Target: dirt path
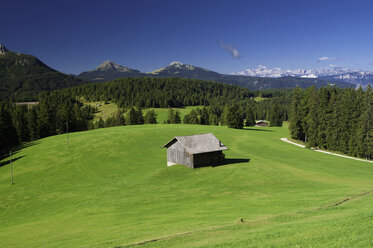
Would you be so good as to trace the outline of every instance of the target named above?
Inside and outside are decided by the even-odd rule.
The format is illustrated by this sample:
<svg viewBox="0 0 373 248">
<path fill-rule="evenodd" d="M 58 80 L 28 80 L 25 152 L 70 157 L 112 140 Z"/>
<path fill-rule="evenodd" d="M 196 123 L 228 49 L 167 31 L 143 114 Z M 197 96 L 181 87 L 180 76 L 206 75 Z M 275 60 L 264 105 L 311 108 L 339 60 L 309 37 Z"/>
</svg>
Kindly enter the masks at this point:
<svg viewBox="0 0 373 248">
<path fill-rule="evenodd" d="M 357 158 L 348 156 L 335 153 L 325 151 L 321 150 L 314 149 L 310 148 L 313 150 L 317 152 L 325 153 L 328 154 L 345 158 L 361 161 L 371 163 L 373 163 L 373 161 Z M 282 141 L 295 145 L 300 147 L 305 148 L 305 146 L 304 145 L 298 144 L 294 142 L 290 141 L 286 138 L 281 138 Z"/>
</svg>

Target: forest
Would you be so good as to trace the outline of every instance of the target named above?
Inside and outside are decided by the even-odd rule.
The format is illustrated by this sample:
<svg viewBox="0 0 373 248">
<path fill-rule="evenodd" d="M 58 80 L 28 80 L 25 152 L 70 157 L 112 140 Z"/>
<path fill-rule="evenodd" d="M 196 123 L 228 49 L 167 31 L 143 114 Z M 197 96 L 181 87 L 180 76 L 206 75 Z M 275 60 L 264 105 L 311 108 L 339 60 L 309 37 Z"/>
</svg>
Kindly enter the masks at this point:
<svg viewBox="0 0 373 248">
<path fill-rule="evenodd" d="M 96 128 L 124 125 L 153 124 L 157 123 L 155 111 L 148 111 L 144 117 L 141 108 L 154 107 L 170 108 L 170 114 L 167 123 L 178 123 L 212 125 L 225 125 L 235 128 L 241 128 L 245 125 L 251 126 L 256 119 L 278 119 L 276 126 L 288 119 L 291 91 L 286 89 L 278 90 L 252 91 L 236 86 L 199 80 L 172 78 L 131 78 L 116 80 L 111 82 L 90 84 L 48 92 L 41 93 L 38 97 L 39 104 L 34 106 L 18 105 L 8 102 L 0 103 L 0 150 L 22 143 L 53 135 L 69 132 L 80 131 Z M 105 121 L 101 119 L 93 123 L 93 116 L 97 109 L 81 103 L 81 98 L 91 101 L 110 101 L 116 103 L 120 109 L 116 114 Z M 172 108 L 185 106 L 206 106 L 191 111 L 182 121 L 179 115 Z M 261 97 L 265 99 L 258 102 L 253 97 Z"/>
<path fill-rule="evenodd" d="M 308 147 L 312 147 L 335 151 L 350 155 L 369 159 L 373 159 L 373 95 L 371 86 L 369 84 L 366 90 L 360 88 L 356 90 L 351 88 L 342 89 L 334 86 L 330 86 L 317 89 L 313 86 L 304 91 L 299 87 L 294 90 L 290 108 L 290 129 L 291 137 L 298 140 L 304 141 Z"/>
</svg>

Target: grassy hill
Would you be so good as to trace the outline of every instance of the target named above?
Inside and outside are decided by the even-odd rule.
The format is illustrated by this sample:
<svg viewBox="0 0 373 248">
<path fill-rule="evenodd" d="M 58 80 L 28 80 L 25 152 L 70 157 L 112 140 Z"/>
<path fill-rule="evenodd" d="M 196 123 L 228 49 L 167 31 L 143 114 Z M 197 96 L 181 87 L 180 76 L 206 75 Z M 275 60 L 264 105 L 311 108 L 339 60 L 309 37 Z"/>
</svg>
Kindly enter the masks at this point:
<svg viewBox="0 0 373 248">
<path fill-rule="evenodd" d="M 154 240 L 143 246 L 172 247 L 231 246 L 246 247 L 373 247 L 372 235 L 373 223 L 373 180 L 373 169 L 372 164 L 318 153 L 282 142 L 279 138 L 288 136 L 288 128 L 255 128 L 236 130 L 218 126 L 178 125 L 146 125 L 108 128 L 70 134 L 70 148 L 66 148 L 66 135 L 60 135 L 46 138 L 38 141 L 14 155 L 14 185 L 10 185 L 9 166 L 5 160 L 0 161 L 0 247 L 123 247 L 127 245 Z M 159 148 L 173 136 L 203 133 L 212 132 L 231 149 L 224 154 L 232 163 L 216 167 L 207 167 L 193 170 L 180 165 L 166 168 L 166 150 Z"/>
</svg>

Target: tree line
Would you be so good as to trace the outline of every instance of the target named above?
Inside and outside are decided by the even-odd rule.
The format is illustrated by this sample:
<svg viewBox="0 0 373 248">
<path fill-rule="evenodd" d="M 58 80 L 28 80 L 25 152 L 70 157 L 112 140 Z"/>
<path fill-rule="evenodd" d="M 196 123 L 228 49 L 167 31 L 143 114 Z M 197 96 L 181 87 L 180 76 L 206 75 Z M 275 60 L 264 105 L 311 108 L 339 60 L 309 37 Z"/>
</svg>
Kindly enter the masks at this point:
<svg viewBox="0 0 373 248">
<path fill-rule="evenodd" d="M 292 138 L 306 142 L 308 147 L 316 147 L 336 151 L 343 153 L 368 159 L 373 159 L 373 94 L 370 84 L 365 91 L 361 87 L 357 90 L 350 88 L 341 89 L 334 86 L 325 87 L 318 89 L 311 87 L 306 90 L 296 88 L 293 93 L 290 111 L 290 125 L 289 127 Z"/>
<path fill-rule="evenodd" d="M 0 150 L 7 149 L 12 146 L 25 142 L 32 141 L 49 136 L 62 133 L 78 131 L 87 130 L 90 122 L 93 118 L 94 108 L 90 106 L 84 106 L 74 98 L 64 94 L 53 92 L 51 93 L 43 93 L 39 95 L 39 104 L 33 106 L 21 105 L 17 105 L 10 103 L 0 103 Z"/>
<path fill-rule="evenodd" d="M 181 123 L 209 125 L 227 125 L 233 127 L 227 119 L 226 114 L 234 110 L 228 108 L 234 101 L 234 106 L 238 105 L 236 118 L 242 118 L 242 125 L 252 125 L 254 119 L 271 119 L 270 114 L 274 105 L 278 105 L 280 120 L 287 120 L 291 91 L 284 91 L 268 90 L 264 92 L 250 90 L 225 84 L 196 80 L 172 78 L 145 78 L 139 79 L 134 78 L 130 79 L 123 79 L 105 83 L 91 84 L 49 92 L 40 93 L 38 97 L 39 104 L 34 106 L 18 105 L 8 102 L 0 103 L 0 151 L 12 145 L 34 140 L 52 135 L 69 132 L 80 131 L 97 128 L 126 125 L 151 124 L 157 123 L 157 116 L 154 110 L 149 110 L 144 117 L 141 109 L 148 107 L 165 107 L 169 108 L 178 107 L 202 105 L 207 107 L 192 111 L 182 120 L 179 112 L 171 109 L 167 123 Z M 83 105 L 79 100 L 83 97 L 90 101 L 112 101 L 120 108 L 115 115 L 105 120 L 100 118 L 94 122 L 93 118 L 97 108 L 87 105 Z M 254 96 L 269 96 L 268 100 L 258 102 L 254 101 Z M 240 128 L 240 124 L 234 128 Z"/>
</svg>

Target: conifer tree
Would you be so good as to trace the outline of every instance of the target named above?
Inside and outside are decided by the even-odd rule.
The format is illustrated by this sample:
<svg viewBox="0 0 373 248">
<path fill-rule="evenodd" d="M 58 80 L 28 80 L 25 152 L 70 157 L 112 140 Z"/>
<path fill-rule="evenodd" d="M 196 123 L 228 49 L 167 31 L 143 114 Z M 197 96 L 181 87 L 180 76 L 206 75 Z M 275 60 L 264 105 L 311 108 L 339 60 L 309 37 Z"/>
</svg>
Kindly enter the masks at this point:
<svg viewBox="0 0 373 248">
<path fill-rule="evenodd" d="M 301 100 L 303 97 L 303 92 L 301 88 L 300 87 L 296 87 L 296 88 L 293 92 L 292 100 L 290 110 L 290 123 L 289 127 L 291 135 L 292 138 L 300 140 L 304 140 L 304 132 L 302 124 L 302 119 L 300 113 L 300 104 Z"/>
<path fill-rule="evenodd" d="M 175 125 L 176 124 L 180 124 L 181 122 L 180 112 L 177 110 L 175 111 L 174 120 Z"/>
<path fill-rule="evenodd" d="M 240 107 L 237 103 L 238 102 L 234 102 L 228 107 L 228 111 L 226 115 L 226 121 L 229 128 L 242 129 L 243 127 L 243 116 L 242 111 Z"/>
<path fill-rule="evenodd" d="M 168 110 L 168 114 L 167 123 L 170 124 L 174 124 L 175 122 L 175 115 L 174 110 L 175 109 L 171 108 Z"/>
<path fill-rule="evenodd" d="M 305 133 L 305 142 L 306 140 L 308 146 L 311 147 L 315 147 L 317 143 L 318 131 L 317 127 L 318 125 L 318 104 L 316 88 L 314 86 L 309 88 L 309 93 L 308 91 L 309 97 L 309 112 L 308 112 L 306 117 L 307 125 L 307 129 Z"/>
<path fill-rule="evenodd" d="M 275 127 L 281 127 L 282 125 L 281 111 L 277 103 L 273 105 L 270 116 L 270 126 Z"/>
<path fill-rule="evenodd" d="M 201 112 L 200 119 L 200 124 L 203 125 L 209 125 L 209 115 L 207 111 L 206 107 L 203 107 Z"/>
<path fill-rule="evenodd" d="M 146 114 L 144 118 L 145 124 L 157 124 L 157 115 L 154 110 L 149 110 Z"/>
<path fill-rule="evenodd" d="M 246 126 L 254 126 L 256 124 L 254 114 L 251 106 L 248 106 L 246 110 L 245 125 Z"/>
</svg>

